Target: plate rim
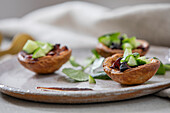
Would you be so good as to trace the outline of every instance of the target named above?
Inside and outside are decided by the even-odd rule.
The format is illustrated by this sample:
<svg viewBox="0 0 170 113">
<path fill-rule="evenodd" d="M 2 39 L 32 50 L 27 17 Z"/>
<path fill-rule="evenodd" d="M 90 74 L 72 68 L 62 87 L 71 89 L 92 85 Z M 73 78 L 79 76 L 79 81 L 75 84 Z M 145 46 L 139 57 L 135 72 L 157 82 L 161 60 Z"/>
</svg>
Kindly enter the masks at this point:
<svg viewBox="0 0 170 113">
<path fill-rule="evenodd" d="M 118 89 L 108 90 L 102 90 L 84 91 L 44 91 L 38 90 L 38 89 L 34 91 L 35 90 L 28 90 L 20 88 L 13 87 L 0 83 L 0 92 L 1 92 L 8 95 L 15 97 L 20 98 L 14 95 L 13 94 L 25 95 L 42 96 L 49 96 L 47 97 L 54 96 L 59 96 L 59 97 L 63 96 L 76 98 L 80 97 L 85 98 L 85 97 L 94 96 L 107 95 L 108 97 L 114 95 L 119 95 L 136 92 L 142 90 L 146 90 L 146 91 L 153 88 L 157 88 L 158 86 L 158 89 L 156 89 L 153 91 L 152 91 L 153 93 L 158 91 L 167 87 L 170 87 L 170 79 L 164 79 L 167 81 L 161 81 L 156 83 L 150 84 L 144 84 L 145 86 L 144 88 L 143 85 L 138 85 L 131 87 L 127 87 Z M 3 63 L 7 63 L 11 60 L 15 60 L 16 58 L 17 57 L 13 57 L 5 61 L 0 63 L 2 65 Z M 82 103 L 92 103 L 97 102 L 95 101 L 92 101 L 88 102 L 80 102 Z M 141 96 L 132 97 L 134 98 L 142 96 L 145 96 L 143 95 L 139 95 Z M 51 102 L 54 103 L 62 103 L 60 102 Z M 96 101 L 98 102 L 104 102 L 106 101 Z M 151 94 L 152 93 L 148 93 L 144 95 Z M 25 99 L 26 100 L 30 100 L 32 99 Z M 67 103 L 71 103 L 69 102 L 64 102 Z M 22 99 L 24 99 L 25 98 L 21 98 Z M 32 101 L 36 101 L 34 100 L 32 100 Z M 80 103 L 79 102 L 75 102 L 78 103 Z M 125 98 L 128 99 L 130 98 Z M 111 101 L 113 101 L 112 99 Z M 41 102 L 40 100 L 39 102 Z M 44 102 L 43 100 L 42 102 Z"/>
</svg>

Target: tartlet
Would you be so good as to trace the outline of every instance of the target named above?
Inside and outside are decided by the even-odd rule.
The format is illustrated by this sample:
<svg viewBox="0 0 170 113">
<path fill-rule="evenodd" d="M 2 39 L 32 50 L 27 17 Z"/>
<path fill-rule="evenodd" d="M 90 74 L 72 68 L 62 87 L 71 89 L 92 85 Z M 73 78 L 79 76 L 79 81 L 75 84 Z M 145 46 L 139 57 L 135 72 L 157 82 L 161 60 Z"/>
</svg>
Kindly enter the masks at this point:
<svg viewBox="0 0 170 113">
<path fill-rule="evenodd" d="M 111 79 L 121 84 L 128 85 L 132 85 L 141 84 L 145 82 L 151 78 L 157 71 L 160 65 L 160 61 L 156 59 L 150 59 L 150 63 L 148 64 L 141 65 L 133 68 L 128 69 L 123 72 L 120 72 L 120 70 L 111 68 L 112 65 L 118 58 L 124 56 L 121 54 L 116 54 L 112 56 L 105 59 L 103 63 L 103 66 L 104 70 Z"/>
<path fill-rule="evenodd" d="M 98 43 L 96 47 L 96 51 L 102 56 L 106 58 L 115 54 L 123 54 L 124 52 L 124 50 L 118 49 L 112 49 L 101 43 Z M 132 50 L 133 54 L 135 52 L 137 52 L 142 56 L 143 56 L 148 52 L 149 48 L 149 43 L 147 41 L 143 40 L 138 40 L 136 41 L 140 42 L 143 48 L 138 48 L 140 49 L 137 48 Z"/>
<path fill-rule="evenodd" d="M 107 57 L 111 56 L 115 54 L 123 54 L 125 49 L 127 48 L 131 48 L 132 50 L 132 52 L 137 52 L 142 56 L 143 56 L 148 52 L 149 48 L 149 43 L 147 41 L 143 40 L 137 40 L 134 36 L 129 38 L 126 34 L 121 35 L 119 32 L 117 32 L 115 33 L 106 34 L 104 35 L 99 37 L 98 39 L 98 43 L 96 47 L 96 51 L 102 56 L 106 58 Z"/>
<path fill-rule="evenodd" d="M 38 74 L 47 74 L 52 73 L 59 69 L 62 65 L 68 61 L 71 55 L 72 50 L 67 48 L 68 47 L 64 46 L 60 48 L 60 44 L 56 44 L 53 49 L 48 52 L 45 56 L 37 58 L 32 58 L 32 54 L 28 54 L 27 52 L 23 51 L 19 52 L 18 55 L 18 61 L 26 68 Z"/>
</svg>

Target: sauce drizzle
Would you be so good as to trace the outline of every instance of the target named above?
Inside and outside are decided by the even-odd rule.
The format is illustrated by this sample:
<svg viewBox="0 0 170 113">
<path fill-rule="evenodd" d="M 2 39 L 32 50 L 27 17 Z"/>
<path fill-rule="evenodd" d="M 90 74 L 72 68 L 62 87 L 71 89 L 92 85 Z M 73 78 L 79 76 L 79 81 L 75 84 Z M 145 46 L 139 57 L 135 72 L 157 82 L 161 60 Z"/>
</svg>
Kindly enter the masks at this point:
<svg viewBox="0 0 170 113">
<path fill-rule="evenodd" d="M 52 87 L 37 87 L 37 89 L 40 89 L 44 91 L 54 90 L 57 91 L 92 91 L 94 89 L 86 88 L 66 88 Z"/>
</svg>

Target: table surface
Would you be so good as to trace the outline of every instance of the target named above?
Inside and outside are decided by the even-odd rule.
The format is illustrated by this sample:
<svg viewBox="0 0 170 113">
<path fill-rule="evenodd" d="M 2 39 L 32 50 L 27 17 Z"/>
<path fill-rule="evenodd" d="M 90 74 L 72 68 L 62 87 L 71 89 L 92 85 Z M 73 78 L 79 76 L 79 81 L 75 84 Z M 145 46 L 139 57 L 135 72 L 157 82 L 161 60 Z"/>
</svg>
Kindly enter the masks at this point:
<svg viewBox="0 0 170 113">
<path fill-rule="evenodd" d="M 23 100 L 8 96 L 4 94 L 0 93 L 0 113 L 11 113 L 12 110 L 12 113 L 57 113 L 61 113 L 59 112 L 66 113 L 79 113 L 81 110 L 81 113 L 95 113 L 112 112 L 116 112 L 122 113 L 120 112 L 139 113 L 139 112 L 146 113 L 169 113 L 170 111 L 170 99 L 168 98 L 163 98 L 152 95 L 142 97 L 134 99 L 127 100 L 114 102 L 101 103 L 91 104 L 72 105 L 60 104 L 53 104 L 43 103 L 39 103 L 28 101 Z M 4 43 L 3 44 L 5 48 L 9 45 L 9 42 Z M 154 52 L 152 48 L 151 49 L 151 53 Z"/>
<path fill-rule="evenodd" d="M 95 113 L 114 112 L 119 113 L 123 112 L 136 113 L 142 112 L 147 113 L 169 113 L 170 109 L 170 99 L 166 98 L 162 98 L 152 95 L 147 96 L 134 99 L 121 101 L 113 102 L 102 103 L 90 104 L 73 105 L 57 104 L 38 103 L 29 101 L 26 101 L 18 99 L 2 94 L 0 94 L 0 112 L 3 113 L 13 113 L 62 113 L 79 113 L 81 110 L 81 113 Z"/>
</svg>

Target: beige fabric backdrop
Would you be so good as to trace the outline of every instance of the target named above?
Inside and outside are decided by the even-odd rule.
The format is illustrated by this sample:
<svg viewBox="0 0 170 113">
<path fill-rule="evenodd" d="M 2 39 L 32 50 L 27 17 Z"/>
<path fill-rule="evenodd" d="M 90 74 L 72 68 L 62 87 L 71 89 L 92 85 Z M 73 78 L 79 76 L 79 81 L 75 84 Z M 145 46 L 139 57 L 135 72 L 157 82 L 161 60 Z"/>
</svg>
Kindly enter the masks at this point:
<svg viewBox="0 0 170 113">
<path fill-rule="evenodd" d="M 40 8 L 52 5 L 57 4 L 64 2 L 71 1 L 75 1 L 73 0 L 0 0 L 0 19 L 10 18 L 15 17 L 21 17 L 30 12 Z M 116 8 L 129 5 L 145 4 L 154 3 L 170 3 L 170 0 L 78 0 L 80 1 L 84 1 L 97 4 L 102 5 L 106 7 L 112 8 Z"/>
<path fill-rule="evenodd" d="M 96 38 L 101 35 L 105 33 L 115 32 L 119 31 L 123 33 L 127 33 L 130 36 L 137 36 L 137 38 L 144 39 L 150 42 L 151 44 L 167 46 L 170 46 L 170 31 L 169 33 L 170 25 L 170 4 L 142 5 L 125 7 L 112 10 L 112 9 L 97 5 L 83 2 L 67 2 L 69 3 L 64 3 L 60 5 L 56 5 L 38 10 L 31 13 L 27 15 L 22 18 L 18 18 L 6 20 L 0 20 L 0 31 L 6 36 L 12 36 L 20 32 L 25 32 L 33 35 L 36 39 L 40 40 L 44 40 L 54 42 L 52 41 L 57 41 L 64 44 L 67 44 L 72 47 L 88 47 L 93 47 L 97 43 Z"/>
</svg>

